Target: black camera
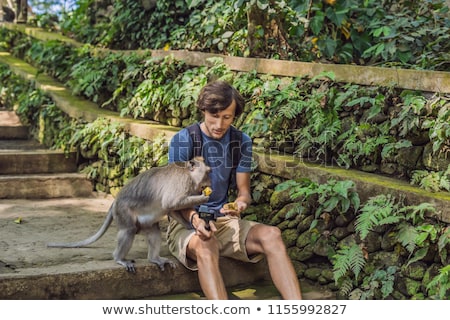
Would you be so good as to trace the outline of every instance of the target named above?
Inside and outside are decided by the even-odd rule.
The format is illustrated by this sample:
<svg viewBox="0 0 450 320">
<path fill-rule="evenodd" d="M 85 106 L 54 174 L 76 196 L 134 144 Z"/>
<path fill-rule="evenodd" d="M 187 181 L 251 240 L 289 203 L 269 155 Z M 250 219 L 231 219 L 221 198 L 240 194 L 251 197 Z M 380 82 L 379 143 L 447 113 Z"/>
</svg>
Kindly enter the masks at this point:
<svg viewBox="0 0 450 320">
<path fill-rule="evenodd" d="M 211 221 L 216 221 L 218 217 L 221 217 L 225 215 L 219 212 L 221 211 L 214 209 L 212 209 L 205 205 L 200 205 L 199 210 L 198 208 L 199 217 L 205 221 L 207 230 L 210 230 L 209 223 Z"/>
</svg>

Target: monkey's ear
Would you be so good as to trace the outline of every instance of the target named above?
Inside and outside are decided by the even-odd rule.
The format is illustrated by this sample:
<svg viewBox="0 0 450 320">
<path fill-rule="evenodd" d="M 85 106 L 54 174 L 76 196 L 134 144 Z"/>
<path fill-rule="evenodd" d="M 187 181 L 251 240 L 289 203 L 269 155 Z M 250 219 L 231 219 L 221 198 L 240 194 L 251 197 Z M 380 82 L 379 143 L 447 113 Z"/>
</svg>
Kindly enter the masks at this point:
<svg viewBox="0 0 450 320">
<path fill-rule="evenodd" d="M 191 171 L 193 171 L 196 165 L 196 164 L 195 160 L 189 160 L 187 164 L 187 168 Z"/>
</svg>

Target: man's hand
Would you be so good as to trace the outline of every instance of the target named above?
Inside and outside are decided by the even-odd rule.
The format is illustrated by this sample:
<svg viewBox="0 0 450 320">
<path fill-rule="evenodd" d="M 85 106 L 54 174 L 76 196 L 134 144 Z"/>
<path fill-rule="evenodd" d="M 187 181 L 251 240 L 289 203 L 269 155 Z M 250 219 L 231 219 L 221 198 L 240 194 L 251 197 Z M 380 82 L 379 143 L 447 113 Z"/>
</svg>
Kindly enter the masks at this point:
<svg viewBox="0 0 450 320">
<path fill-rule="evenodd" d="M 192 219 L 192 223 L 191 223 L 195 230 L 197 236 L 199 236 L 201 240 L 205 241 L 211 238 L 213 235 L 217 230 L 215 226 L 213 221 L 209 221 L 209 229 L 210 230 L 206 229 L 206 224 L 205 220 L 201 219 L 198 214 L 199 213 L 195 213 Z"/>
<path fill-rule="evenodd" d="M 232 203 L 228 203 L 223 206 L 220 210 L 221 213 L 232 216 L 236 216 L 239 217 L 242 211 L 243 212 L 248 206 L 248 204 L 244 201 L 236 200 L 236 201 Z"/>
</svg>

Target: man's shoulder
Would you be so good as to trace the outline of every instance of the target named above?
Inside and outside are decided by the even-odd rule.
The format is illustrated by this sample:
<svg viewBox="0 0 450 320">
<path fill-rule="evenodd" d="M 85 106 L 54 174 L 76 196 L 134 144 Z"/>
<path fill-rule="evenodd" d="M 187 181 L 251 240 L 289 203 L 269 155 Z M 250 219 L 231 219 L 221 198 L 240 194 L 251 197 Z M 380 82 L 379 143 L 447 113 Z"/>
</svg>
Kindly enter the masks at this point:
<svg viewBox="0 0 450 320">
<path fill-rule="evenodd" d="M 239 136 L 240 140 L 244 143 L 251 143 L 252 141 L 251 137 L 246 133 L 245 132 L 238 129 L 235 129 L 240 133 Z"/>
<path fill-rule="evenodd" d="M 186 141 L 186 138 L 189 137 L 189 133 L 187 128 L 183 128 L 173 135 L 172 140 L 177 140 L 177 141 L 181 140 Z"/>
<path fill-rule="evenodd" d="M 230 130 L 231 135 L 235 135 L 236 139 L 239 139 L 244 142 L 251 141 L 251 140 L 250 136 L 243 131 L 233 126 L 231 126 L 230 128 L 231 132 Z M 233 139 L 233 136 L 231 136 L 231 139 Z"/>
</svg>

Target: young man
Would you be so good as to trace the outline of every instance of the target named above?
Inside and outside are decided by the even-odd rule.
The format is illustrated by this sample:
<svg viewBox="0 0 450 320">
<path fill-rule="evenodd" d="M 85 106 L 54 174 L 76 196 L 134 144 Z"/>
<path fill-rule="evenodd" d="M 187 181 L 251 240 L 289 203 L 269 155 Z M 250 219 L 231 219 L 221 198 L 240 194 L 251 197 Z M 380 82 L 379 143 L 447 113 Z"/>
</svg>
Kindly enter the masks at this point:
<svg viewBox="0 0 450 320">
<path fill-rule="evenodd" d="M 210 221 L 209 226 L 200 218 L 196 207 L 182 212 L 184 219 L 190 223 L 193 228 L 187 228 L 174 220 L 170 221 L 168 232 L 168 242 L 170 251 L 187 268 L 198 271 L 200 285 L 207 299 L 227 299 L 227 293 L 219 267 L 219 256 L 226 256 L 243 261 L 257 262 L 266 257 L 273 282 L 284 299 L 302 299 L 300 285 L 282 239 L 280 230 L 276 227 L 240 219 L 239 215 L 251 204 L 250 178 L 252 151 L 252 143 L 249 136 L 242 132 L 241 157 L 236 172 L 237 197 L 235 201 L 237 210 L 224 210 L 223 205 L 228 202 L 228 191 L 232 166 L 231 154 L 228 150 L 231 127 L 234 119 L 242 113 L 245 101 L 237 90 L 226 82 L 215 81 L 202 88 L 196 105 L 203 114 L 204 121 L 199 124 L 203 142 L 202 155 L 211 169 L 212 193 L 207 204 L 208 208 L 219 210 L 223 215 L 214 222 Z M 169 148 L 169 162 L 190 160 L 193 156 L 194 143 L 185 127 L 172 138 Z"/>
</svg>

